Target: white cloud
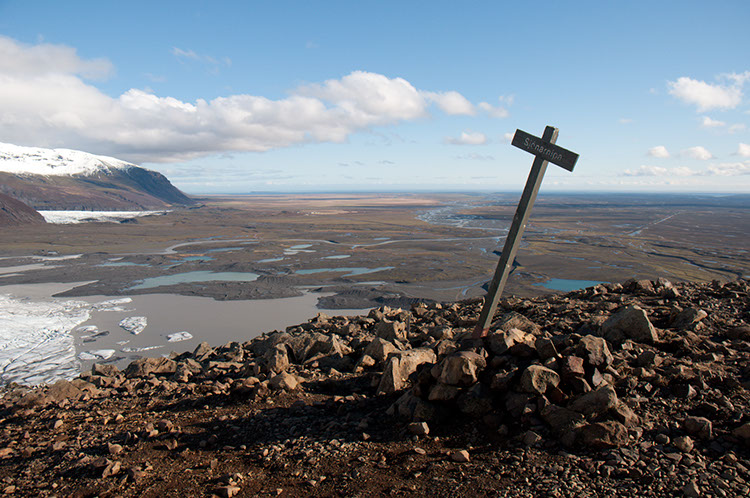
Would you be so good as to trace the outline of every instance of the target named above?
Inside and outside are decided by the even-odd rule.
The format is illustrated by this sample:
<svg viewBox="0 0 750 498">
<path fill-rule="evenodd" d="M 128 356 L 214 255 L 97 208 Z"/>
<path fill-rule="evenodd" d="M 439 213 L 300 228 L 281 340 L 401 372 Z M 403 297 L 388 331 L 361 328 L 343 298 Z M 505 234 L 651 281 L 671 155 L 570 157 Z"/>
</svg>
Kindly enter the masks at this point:
<svg viewBox="0 0 750 498">
<path fill-rule="evenodd" d="M 694 159 L 703 160 L 707 160 L 713 158 L 713 155 L 705 148 L 701 146 L 695 146 L 687 149 L 683 150 L 681 154 L 686 157 Z"/>
<path fill-rule="evenodd" d="M 108 60 L 100 58 L 89 60 L 84 60 L 79 57 L 74 48 L 61 45 L 41 44 L 33 46 L 20 43 L 10 38 L 0 35 L 0 75 L 31 78 L 60 73 L 80 76 L 87 79 L 104 79 L 113 73 L 113 66 Z"/>
<path fill-rule="evenodd" d="M 670 155 L 668 151 L 665 146 L 661 145 L 650 148 L 647 153 L 650 156 L 660 158 L 668 158 Z"/>
<path fill-rule="evenodd" d="M 654 166 L 642 165 L 636 170 L 626 170 L 621 174 L 624 176 L 663 176 L 667 174 L 669 170 L 667 168 Z"/>
<path fill-rule="evenodd" d="M 474 115 L 476 111 L 473 105 L 462 95 L 455 91 L 449 91 L 447 92 L 421 92 L 422 95 L 428 100 L 436 103 L 441 110 L 447 114 L 452 115 Z"/>
<path fill-rule="evenodd" d="M 736 123 L 738 124 L 733 124 L 729 126 L 727 131 L 731 134 L 732 134 L 744 131 L 747 127 L 744 123 Z"/>
<path fill-rule="evenodd" d="M 69 47 L 53 45 L 28 46 L 0 36 L 0 136 L 5 141 L 24 145 L 77 148 L 100 154 L 111 155 L 133 162 L 168 162 L 189 159 L 213 153 L 233 151 L 263 151 L 308 142 L 343 142 L 354 132 L 429 116 L 433 103 L 450 114 L 467 113 L 471 104 L 457 92 L 429 92 L 417 89 L 406 80 L 362 71 L 355 71 L 341 78 L 304 86 L 292 91 L 286 98 L 276 100 L 244 94 L 187 102 L 168 96 L 160 96 L 138 89 L 130 89 L 114 99 L 85 81 L 83 77 L 104 75 L 111 71 L 111 64 L 101 59 L 83 61 Z M 483 134 L 467 134 L 467 141 L 487 141 Z M 193 58 L 191 51 L 181 50 L 179 57 Z"/>
<path fill-rule="evenodd" d="M 188 59 L 203 63 L 205 63 L 215 67 L 220 65 L 231 66 L 232 62 L 229 57 L 216 58 L 208 55 L 202 55 L 198 54 L 192 50 L 184 50 L 174 46 L 171 51 L 179 60 Z"/>
<path fill-rule="evenodd" d="M 457 138 L 449 137 L 444 140 L 446 144 L 447 143 L 457 145 L 483 145 L 487 143 L 487 139 L 486 135 L 480 132 L 465 132 L 467 131 L 461 133 L 460 137 Z"/>
<path fill-rule="evenodd" d="M 750 175 L 750 161 L 744 161 L 746 162 L 722 163 L 714 164 L 709 166 L 706 174 L 710 176 L 735 176 Z"/>
<path fill-rule="evenodd" d="M 737 154 L 743 157 L 750 157 L 750 145 L 743 143 L 739 143 L 738 148 L 736 155 Z"/>
<path fill-rule="evenodd" d="M 499 118 L 505 118 L 509 116 L 508 110 L 501 105 L 499 106 L 494 106 L 487 102 L 482 102 L 477 105 L 481 110 L 485 112 L 492 117 Z M 499 96 L 498 101 L 502 104 L 512 105 L 514 100 L 514 96 Z"/>
<path fill-rule="evenodd" d="M 508 132 L 503 135 L 503 140 L 507 142 L 507 143 L 511 143 L 515 134 L 514 132 Z"/>
<path fill-rule="evenodd" d="M 679 177 L 692 176 L 698 174 L 697 172 L 688 167 L 667 168 L 656 166 L 642 165 L 636 170 L 625 170 L 621 176 L 640 177 L 651 177 L 674 176 L 681 176 Z"/>
<path fill-rule="evenodd" d="M 726 126 L 726 123 L 722 121 L 716 120 L 713 119 L 707 116 L 703 116 L 702 125 L 703 127 L 710 128 L 722 127 Z"/>
<path fill-rule="evenodd" d="M 714 109 L 732 109 L 736 107 L 740 104 L 742 97 L 742 92 L 741 88 L 745 80 L 738 75 L 735 79 L 728 75 L 723 78 L 733 79 L 731 85 L 712 84 L 686 77 L 681 77 L 673 82 L 668 82 L 668 90 L 670 94 L 687 103 L 697 105 L 700 112 L 703 112 Z"/>
<path fill-rule="evenodd" d="M 495 159 L 493 155 L 485 155 L 474 153 L 470 153 L 463 155 L 455 156 L 455 159 L 462 160 L 472 160 L 487 161 L 491 161 Z"/>
<path fill-rule="evenodd" d="M 630 118 L 621 118 L 617 121 L 621 124 L 629 124 L 633 123 L 634 120 Z"/>
</svg>

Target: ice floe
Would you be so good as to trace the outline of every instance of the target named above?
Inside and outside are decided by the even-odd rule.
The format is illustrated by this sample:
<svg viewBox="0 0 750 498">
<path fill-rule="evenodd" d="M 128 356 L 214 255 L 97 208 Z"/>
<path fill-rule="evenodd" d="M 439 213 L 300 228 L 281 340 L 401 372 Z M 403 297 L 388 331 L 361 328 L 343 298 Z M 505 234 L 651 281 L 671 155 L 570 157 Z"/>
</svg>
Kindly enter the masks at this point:
<svg viewBox="0 0 750 498">
<path fill-rule="evenodd" d="M 147 324 L 147 318 L 143 316 L 135 316 L 129 317 L 123 319 L 119 322 L 119 326 L 125 330 L 135 335 L 139 334 L 146 328 Z"/>
<path fill-rule="evenodd" d="M 115 349 L 103 349 L 99 350 L 83 351 L 79 353 L 78 358 L 83 361 L 92 361 L 105 360 L 111 358 L 115 353 Z"/>
<path fill-rule="evenodd" d="M 193 335 L 186 331 L 183 331 L 175 333 L 166 335 L 168 342 L 178 342 L 192 339 Z"/>
</svg>

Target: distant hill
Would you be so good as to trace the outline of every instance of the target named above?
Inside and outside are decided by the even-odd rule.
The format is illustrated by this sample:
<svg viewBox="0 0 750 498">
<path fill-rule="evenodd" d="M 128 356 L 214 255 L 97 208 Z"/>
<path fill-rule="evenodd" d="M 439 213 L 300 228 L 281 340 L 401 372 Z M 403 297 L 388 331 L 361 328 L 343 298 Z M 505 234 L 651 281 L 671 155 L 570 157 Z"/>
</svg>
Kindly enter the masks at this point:
<svg viewBox="0 0 750 498">
<path fill-rule="evenodd" d="M 85 152 L 66 149 L 48 149 L 0 143 L 0 192 L 18 200 L 38 210 L 134 210 L 161 209 L 178 205 L 191 205 L 195 202 L 171 184 L 169 180 L 161 174 L 111 157 L 93 155 Z"/>
<path fill-rule="evenodd" d="M 31 224 L 43 224 L 45 221 L 41 214 L 29 206 L 9 196 L 0 193 L 0 227 L 5 226 L 17 226 Z"/>
</svg>

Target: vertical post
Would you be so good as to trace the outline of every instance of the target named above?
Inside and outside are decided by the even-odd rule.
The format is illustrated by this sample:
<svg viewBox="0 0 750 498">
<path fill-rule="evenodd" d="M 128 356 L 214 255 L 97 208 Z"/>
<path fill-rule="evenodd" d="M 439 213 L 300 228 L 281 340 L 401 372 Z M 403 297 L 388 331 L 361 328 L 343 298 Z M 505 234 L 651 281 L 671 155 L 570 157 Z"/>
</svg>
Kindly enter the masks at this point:
<svg viewBox="0 0 750 498">
<path fill-rule="evenodd" d="M 499 299 L 504 288 L 523 234 L 549 162 L 536 155 L 531 170 L 510 229 L 505 241 L 504 247 L 482 309 L 479 320 L 474 330 L 473 337 L 479 337 L 486 336 L 493 319 Z M 547 125 L 541 140 L 553 144 L 557 141 L 559 129 Z"/>
</svg>

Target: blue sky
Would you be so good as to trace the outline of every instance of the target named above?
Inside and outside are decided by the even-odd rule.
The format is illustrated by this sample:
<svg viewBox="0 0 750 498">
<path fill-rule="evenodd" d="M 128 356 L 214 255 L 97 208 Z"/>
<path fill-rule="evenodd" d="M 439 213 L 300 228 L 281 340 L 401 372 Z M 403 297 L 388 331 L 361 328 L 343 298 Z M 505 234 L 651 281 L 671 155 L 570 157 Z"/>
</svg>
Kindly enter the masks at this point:
<svg viewBox="0 0 750 498">
<path fill-rule="evenodd" d="M 516 127 L 539 136 L 547 124 L 561 128 L 558 144 L 581 154 L 573 174 L 551 165 L 542 190 L 748 192 L 750 188 L 750 3 L 743 1 L 710 2 L 461 2 L 142 2 L 69 2 L 0 0 L 0 143 L 79 149 L 132 161 L 165 173 L 177 186 L 190 193 L 319 190 L 517 190 L 524 182 L 533 157 L 508 144 Z"/>
</svg>

